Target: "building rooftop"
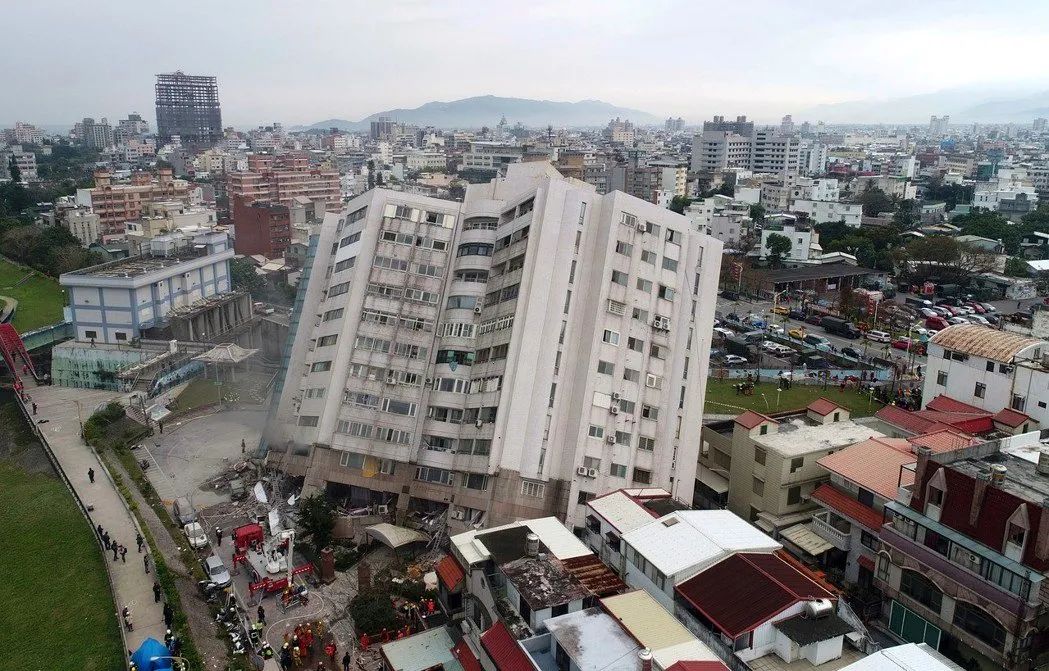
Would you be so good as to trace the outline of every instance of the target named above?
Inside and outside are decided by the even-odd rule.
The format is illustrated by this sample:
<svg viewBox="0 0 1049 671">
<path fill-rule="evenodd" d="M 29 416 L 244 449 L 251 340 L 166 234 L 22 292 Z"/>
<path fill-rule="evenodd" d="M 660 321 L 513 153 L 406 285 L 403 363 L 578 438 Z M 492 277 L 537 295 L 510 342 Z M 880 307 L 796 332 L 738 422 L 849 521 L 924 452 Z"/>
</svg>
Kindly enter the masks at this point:
<svg viewBox="0 0 1049 671">
<path fill-rule="evenodd" d="M 625 533 L 641 526 L 651 523 L 655 517 L 674 511 L 672 510 L 660 511 L 663 502 L 668 501 L 681 506 L 672 500 L 668 491 L 658 488 L 649 489 L 620 489 L 592 499 L 587 505 L 610 525 L 621 533 Z"/>
<path fill-rule="evenodd" d="M 824 483 L 815 489 L 810 495 L 813 500 L 817 501 L 839 513 L 858 522 L 869 529 L 876 530 L 880 528 L 884 521 L 883 514 L 847 494 L 840 491 L 829 483 Z M 908 475 L 907 480 L 913 483 L 913 471 L 905 471 Z"/>
<path fill-rule="evenodd" d="M 124 258 L 66 273 L 63 275 L 105 278 L 129 278 L 156 272 L 178 265 L 184 262 L 207 254 L 206 250 L 195 249 L 191 247 L 184 250 L 177 256 L 163 256 L 143 255 Z"/>
<path fill-rule="evenodd" d="M 959 666 L 925 643 L 917 644 L 908 642 L 908 644 L 882 649 L 839 670 L 842 671 L 963 671 L 963 667 Z"/>
<path fill-rule="evenodd" d="M 916 462 L 916 456 L 910 452 L 910 446 L 907 440 L 881 437 L 866 440 L 820 458 L 817 463 L 824 468 L 886 499 L 894 499 L 897 493 L 901 466 Z M 913 474 L 908 471 L 908 475 L 902 484 L 908 485 L 913 483 Z"/>
<path fill-rule="evenodd" d="M 499 565 L 501 571 L 533 611 L 569 603 L 590 596 L 590 592 L 582 584 L 558 559 L 542 556 L 536 558 L 524 557 Z"/>
<path fill-rule="evenodd" d="M 541 544 L 548 553 L 561 560 L 593 554 L 591 550 L 584 544 L 555 517 L 548 517 L 510 523 L 493 529 L 471 530 L 451 537 L 451 542 L 468 566 L 491 559 L 501 564 L 526 555 L 524 539 L 529 531 L 539 536 Z M 501 531 L 516 530 L 509 534 L 500 534 Z"/>
<path fill-rule="evenodd" d="M 481 644 L 495 665 L 498 671 L 536 671 L 528 656 L 502 620 L 499 620 L 489 629 L 480 636 Z"/>
<path fill-rule="evenodd" d="M 950 326 L 934 335 L 930 342 L 943 348 L 1004 363 L 1011 363 L 1014 357 L 1027 348 L 1044 344 L 1042 340 L 999 330 L 980 325 L 970 324 L 959 324 Z"/>
<path fill-rule="evenodd" d="M 838 637 L 854 631 L 854 628 L 836 614 L 832 614 L 817 618 L 809 617 L 804 614 L 800 614 L 793 617 L 778 621 L 772 625 L 789 639 L 800 646 L 804 646 Z"/>
<path fill-rule="evenodd" d="M 389 667 L 395 671 L 422 671 L 440 666 L 446 671 L 463 671 L 463 667 L 452 653 L 454 643 L 446 627 L 439 627 L 381 645 L 381 652 Z"/>
<path fill-rule="evenodd" d="M 751 437 L 753 441 L 762 446 L 786 456 L 795 456 L 844 447 L 875 437 L 884 437 L 882 433 L 870 427 L 858 424 L 850 420 L 839 421 L 826 424 L 816 424 L 806 419 L 804 415 L 796 415 L 780 422 L 777 431 L 764 435 Z"/>
<path fill-rule="evenodd" d="M 593 607 L 546 620 L 545 625 L 558 644 L 573 661 L 573 668 L 583 671 L 601 671 L 611 668 L 620 671 L 640 669 L 641 665 L 636 653 L 641 650 L 641 646 L 620 624 L 617 620 L 597 607 Z"/>
<path fill-rule="evenodd" d="M 986 457 L 966 459 L 951 463 L 950 467 L 975 478 L 979 473 L 986 472 L 990 465 L 1000 465 L 1006 467 L 1005 479 L 1000 488 L 1016 497 L 1039 504 L 1049 496 L 1049 476 L 1037 472 L 1037 463 L 1008 452 L 996 452 Z"/>
<path fill-rule="evenodd" d="M 744 520 L 727 510 L 702 510 L 698 511 L 681 511 L 672 513 L 623 535 L 623 540 L 643 556 L 667 577 L 709 564 L 735 551 L 773 552 L 781 547 L 779 543 Z M 667 548 L 673 548 L 674 552 L 668 552 Z"/>
<path fill-rule="evenodd" d="M 701 642 L 679 621 L 644 590 L 637 590 L 620 595 L 601 599 L 600 604 L 637 641 L 652 652 L 654 662 L 661 668 L 667 668 L 679 661 L 719 660 L 717 655 Z"/>
</svg>

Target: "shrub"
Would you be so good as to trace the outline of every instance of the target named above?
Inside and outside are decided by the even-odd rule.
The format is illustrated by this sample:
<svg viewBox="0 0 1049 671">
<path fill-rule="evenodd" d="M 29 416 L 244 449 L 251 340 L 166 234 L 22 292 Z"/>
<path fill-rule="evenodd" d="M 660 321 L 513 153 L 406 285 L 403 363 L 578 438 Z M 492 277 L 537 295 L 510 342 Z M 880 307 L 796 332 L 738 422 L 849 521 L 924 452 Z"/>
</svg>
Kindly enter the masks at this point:
<svg viewBox="0 0 1049 671">
<path fill-rule="evenodd" d="M 388 595 L 375 589 L 370 589 L 359 594 L 350 602 L 350 612 L 359 633 L 377 634 L 383 629 L 393 630 L 399 626 L 399 622 L 397 614 Z"/>
</svg>

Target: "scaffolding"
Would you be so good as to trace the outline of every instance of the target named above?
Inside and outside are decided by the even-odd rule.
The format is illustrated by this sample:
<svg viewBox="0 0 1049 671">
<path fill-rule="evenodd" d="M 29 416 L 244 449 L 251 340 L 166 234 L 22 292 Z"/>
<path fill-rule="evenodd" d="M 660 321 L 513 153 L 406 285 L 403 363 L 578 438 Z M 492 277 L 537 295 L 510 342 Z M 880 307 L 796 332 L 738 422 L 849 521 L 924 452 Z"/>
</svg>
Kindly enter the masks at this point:
<svg viewBox="0 0 1049 671">
<path fill-rule="evenodd" d="M 202 146 L 213 146 L 222 139 L 221 113 L 216 78 L 212 76 L 194 76 L 179 71 L 169 74 L 158 74 L 156 86 L 156 110 L 158 143 L 168 143 L 174 135 L 179 137 L 183 145 Z"/>
</svg>

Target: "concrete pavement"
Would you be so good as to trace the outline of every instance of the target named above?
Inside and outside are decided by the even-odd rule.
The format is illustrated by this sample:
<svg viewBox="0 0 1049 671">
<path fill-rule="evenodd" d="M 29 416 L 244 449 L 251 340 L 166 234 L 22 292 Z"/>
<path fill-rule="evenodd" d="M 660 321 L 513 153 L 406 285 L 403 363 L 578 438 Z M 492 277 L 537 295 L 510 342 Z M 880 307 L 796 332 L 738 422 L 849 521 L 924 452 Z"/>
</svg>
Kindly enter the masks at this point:
<svg viewBox="0 0 1049 671">
<path fill-rule="evenodd" d="M 115 392 L 57 387 L 27 387 L 26 391 L 37 406 L 37 425 L 51 450 L 82 502 L 91 509 L 89 513 L 93 526 L 101 524 L 111 537 L 128 549 L 125 561 L 113 561 L 111 551 L 104 554 L 114 592 L 118 618 L 123 607 L 130 607 L 135 630 L 125 633 L 127 645 L 134 652 L 147 636 L 163 641 L 165 630 L 161 604 L 154 603 L 153 590 L 155 575 L 151 558 L 149 575 L 145 573 L 142 554 L 136 552 L 136 535 L 140 529 L 107 471 L 90 448 L 80 438 L 80 417 L 86 420 L 98 405 L 118 398 L 122 395 Z M 91 483 L 88 476 L 89 468 L 95 471 L 95 482 Z"/>
</svg>

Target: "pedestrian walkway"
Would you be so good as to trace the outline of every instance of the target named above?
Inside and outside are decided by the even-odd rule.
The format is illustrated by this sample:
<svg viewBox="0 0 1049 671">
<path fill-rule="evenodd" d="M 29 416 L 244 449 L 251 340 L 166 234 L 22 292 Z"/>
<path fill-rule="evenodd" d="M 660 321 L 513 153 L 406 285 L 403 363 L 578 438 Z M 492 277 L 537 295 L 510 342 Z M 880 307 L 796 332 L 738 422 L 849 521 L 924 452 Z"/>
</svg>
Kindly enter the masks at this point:
<svg viewBox="0 0 1049 671">
<path fill-rule="evenodd" d="M 35 388 L 29 380 L 25 391 L 31 396 L 31 402 L 36 404 L 35 420 L 50 448 L 84 505 L 89 507 L 93 526 L 101 525 L 111 538 L 127 548 L 126 561 L 114 560 L 111 552 L 104 553 L 113 586 L 118 620 L 125 605 L 131 610 L 135 630 L 125 633 L 128 648 L 135 651 L 146 637 L 164 641 L 165 628 L 161 604 L 154 602 L 153 587 L 155 576 L 153 561 L 150 556 L 150 572 L 146 574 L 143 562 L 144 555 L 136 551 L 137 524 L 106 470 L 89 447 L 80 439 L 80 427 L 99 405 L 121 397 L 115 392 L 49 386 Z M 94 469 L 94 483 L 89 482 L 88 469 Z"/>
</svg>

